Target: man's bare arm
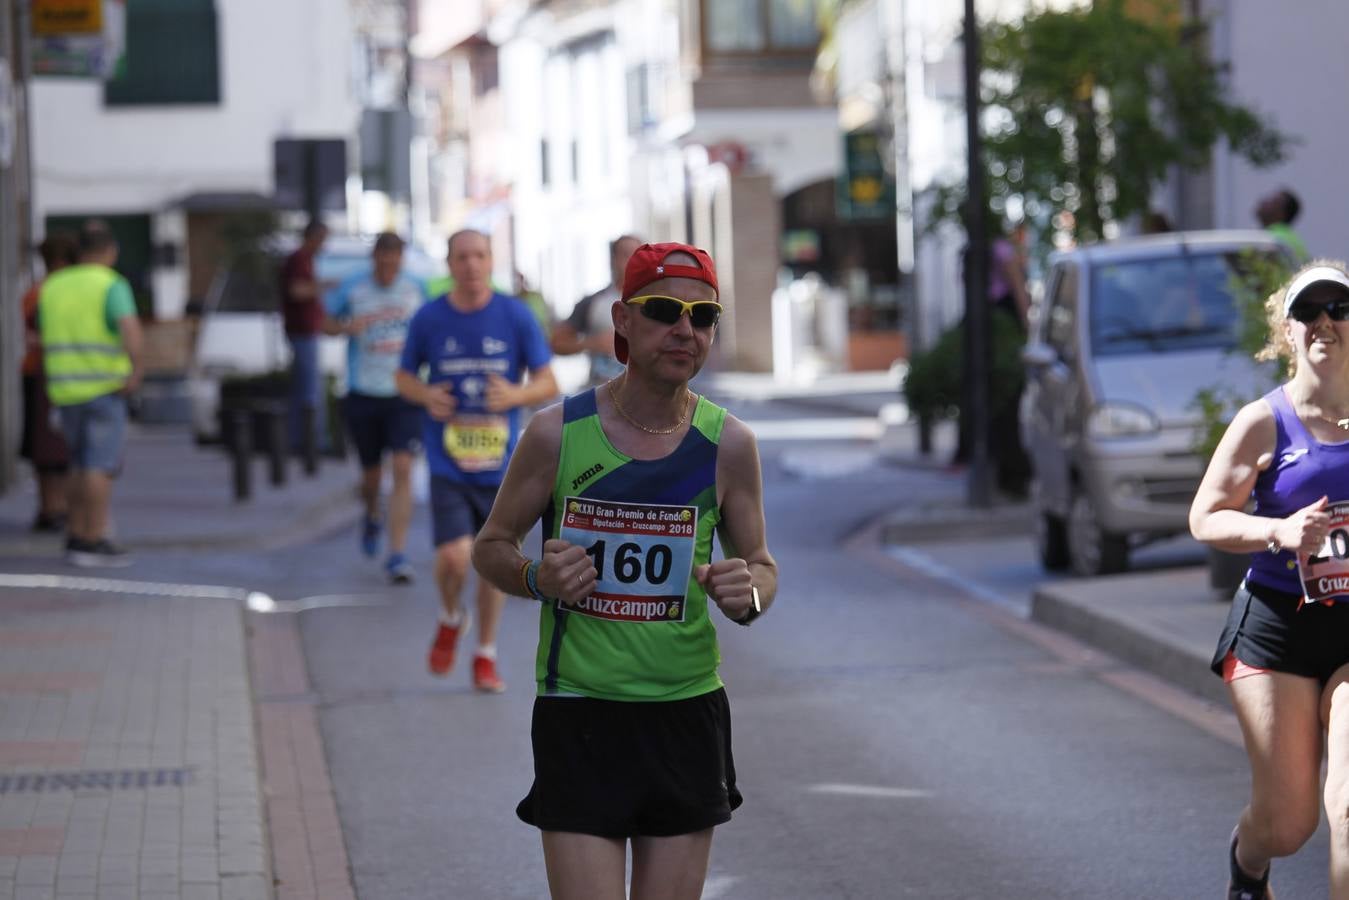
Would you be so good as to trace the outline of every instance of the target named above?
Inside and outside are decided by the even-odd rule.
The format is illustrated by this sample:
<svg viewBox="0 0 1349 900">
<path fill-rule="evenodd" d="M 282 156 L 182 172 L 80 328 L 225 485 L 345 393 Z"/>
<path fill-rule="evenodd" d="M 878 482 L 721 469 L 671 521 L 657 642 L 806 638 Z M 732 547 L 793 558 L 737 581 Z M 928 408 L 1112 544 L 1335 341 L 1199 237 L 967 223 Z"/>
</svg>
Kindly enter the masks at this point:
<svg viewBox="0 0 1349 900">
<path fill-rule="evenodd" d="M 143 330 L 137 315 L 127 315 L 117 320 L 118 332 L 123 347 L 131 362 L 132 370 L 125 383 L 124 390 L 130 392 L 137 390 L 142 382 L 144 374 L 144 343 Z"/>
<path fill-rule="evenodd" d="M 761 467 L 755 439 L 747 425 L 728 414 L 723 430 L 718 454 L 717 483 L 724 488 L 721 500 L 722 520 L 719 530 L 724 555 L 731 561 L 743 559 L 745 573 L 740 573 L 736 565 L 711 564 L 708 577 L 713 598 L 730 619 L 742 618 L 751 606 L 750 586 L 757 590 L 762 610 L 767 610 L 775 600 L 778 578 L 777 565 L 767 547 Z M 723 568 L 722 583 L 717 583 L 719 565 Z"/>
<path fill-rule="evenodd" d="M 472 558 L 475 568 L 481 576 L 502 590 L 517 595 L 530 596 L 522 580 L 522 568 L 529 559 L 521 550 L 522 541 L 547 508 L 555 480 L 562 436 L 562 404 L 556 404 L 535 415 L 520 438 L 488 518 L 475 539 Z"/>
<path fill-rule="evenodd" d="M 550 366 L 546 365 L 530 371 L 528 380 L 522 384 L 516 384 L 497 374 L 489 375 L 484 395 L 485 407 L 492 412 L 503 412 L 520 407 L 537 406 L 556 397 L 558 393 L 557 383 Z"/>
</svg>

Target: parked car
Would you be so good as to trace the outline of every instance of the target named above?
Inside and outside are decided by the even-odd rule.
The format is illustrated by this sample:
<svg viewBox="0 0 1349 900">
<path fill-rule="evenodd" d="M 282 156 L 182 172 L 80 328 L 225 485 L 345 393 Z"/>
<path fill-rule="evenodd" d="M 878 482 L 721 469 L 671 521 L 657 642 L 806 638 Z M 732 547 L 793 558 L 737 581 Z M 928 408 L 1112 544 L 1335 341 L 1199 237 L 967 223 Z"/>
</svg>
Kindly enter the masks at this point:
<svg viewBox="0 0 1349 900">
<path fill-rule="evenodd" d="M 1080 575 L 1099 575 L 1126 570 L 1131 549 L 1149 541 L 1187 532 L 1189 508 L 1206 464 L 1193 449 L 1201 416 L 1195 402 L 1200 390 L 1222 384 L 1256 397 L 1271 378 L 1252 359 L 1234 351 L 1242 325 L 1234 292 L 1246 252 L 1286 256 L 1286 252 L 1269 234 L 1259 231 L 1210 231 L 1166 234 L 1080 247 L 1052 256 L 1042 297 L 1037 303 L 1023 356 L 1028 379 L 1019 410 L 1020 433 L 1034 470 L 1031 490 L 1039 557 L 1046 570 L 1069 569 Z"/>
<path fill-rule="evenodd" d="M 202 308 L 188 380 L 192 423 L 197 440 L 204 442 L 218 439 L 219 390 L 222 379 L 284 371 L 289 367 L 290 353 L 281 317 L 278 273 L 281 260 L 298 245 L 292 242 L 278 243 L 259 256 L 242 259 L 221 270 L 213 280 Z M 372 239 L 335 235 L 329 237 L 315 262 L 318 280 L 338 282 L 370 266 Z M 320 340 L 320 367 L 322 374 L 334 376 L 340 391 L 345 385 L 345 338 L 327 335 Z M 446 266 L 410 244 L 404 252 L 404 271 L 423 280 L 442 276 Z"/>
</svg>

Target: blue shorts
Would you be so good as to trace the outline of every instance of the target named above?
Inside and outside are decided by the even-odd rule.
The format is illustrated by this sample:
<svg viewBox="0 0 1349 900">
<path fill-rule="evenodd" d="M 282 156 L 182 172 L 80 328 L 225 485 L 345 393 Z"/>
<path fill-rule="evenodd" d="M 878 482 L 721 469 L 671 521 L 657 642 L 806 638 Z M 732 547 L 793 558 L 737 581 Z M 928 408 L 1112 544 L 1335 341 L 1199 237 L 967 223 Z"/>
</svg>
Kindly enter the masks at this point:
<svg viewBox="0 0 1349 900">
<path fill-rule="evenodd" d="M 432 475 L 430 482 L 430 503 L 432 514 L 433 543 L 437 547 L 466 536 L 475 536 L 485 523 L 493 505 L 499 486 L 467 485 L 439 475 Z"/>
<path fill-rule="evenodd" d="M 70 453 L 70 465 L 75 469 L 100 471 L 115 476 L 121 471 L 128 415 L 126 400 L 122 394 L 104 394 L 87 402 L 58 407 L 62 428 Z"/>
<path fill-rule="evenodd" d="M 384 452 L 416 452 L 420 443 L 422 410 L 400 397 L 382 397 L 351 392 L 346 396 L 343 407 L 347 426 L 362 467 L 369 468 L 379 465 Z"/>
</svg>

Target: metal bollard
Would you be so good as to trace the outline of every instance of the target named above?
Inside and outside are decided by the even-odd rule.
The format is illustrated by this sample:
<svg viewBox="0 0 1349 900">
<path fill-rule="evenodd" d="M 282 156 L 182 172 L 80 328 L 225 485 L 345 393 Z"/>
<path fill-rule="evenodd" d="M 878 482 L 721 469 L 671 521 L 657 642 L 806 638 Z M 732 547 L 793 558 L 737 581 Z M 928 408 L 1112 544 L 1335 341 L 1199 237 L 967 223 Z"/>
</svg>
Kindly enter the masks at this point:
<svg viewBox="0 0 1349 900">
<path fill-rule="evenodd" d="M 230 448 L 232 463 L 234 497 L 237 502 L 249 499 L 251 495 L 252 429 L 251 414 L 247 409 L 235 409 L 230 412 L 231 424 L 231 441 Z"/>
<path fill-rule="evenodd" d="M 266 426 L 266 436 L 269 461 L 270 483 L 274 486 L 283 486 L 287 480 L 287 434 L 285 410 L 282 406 L 270 405 L 261 410 Z"/>
<path fill-rule="evenodd" d="M 304 470 L 307 476 L 315 476 L 318 469 L 318 445 L 316 427 L 316 410 L 312 407 L 302 408 L 301 416 L 302 428 L 302 453 Z"/>
</svg>

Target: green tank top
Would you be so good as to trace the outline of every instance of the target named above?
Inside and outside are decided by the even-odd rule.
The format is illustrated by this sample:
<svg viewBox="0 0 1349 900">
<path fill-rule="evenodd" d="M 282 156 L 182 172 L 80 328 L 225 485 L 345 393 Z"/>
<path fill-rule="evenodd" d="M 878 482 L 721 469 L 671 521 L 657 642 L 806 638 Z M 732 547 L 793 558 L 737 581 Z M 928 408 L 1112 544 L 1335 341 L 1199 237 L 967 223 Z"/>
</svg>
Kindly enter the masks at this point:
<svg viewBox="0 0 1349 900">
<path fill-rule="evenodd" d="M 571 608 L 556 601 L 542 606 L 536 672 L 539 695 L 576 695 L 618 701 L 673 701 L 701 695 L 723 686 L 716 670 L 721 659 L 705 592 L 692 576 L 693 567 L 710 562 L 714 530 L 722 517 L 716 494 L 717 449 L 727 411 L 700 396 L 694 408 L 691 427 L 674 452 L 659 460 L 635 460 L 618 452 L 603 433 L 593 389 L 565 400 L 563 434 L 553 494 L 544 517 L 544 537 L 560 537 L 587 549 L 600 575 L 594 593 Z"/>
</svg>

